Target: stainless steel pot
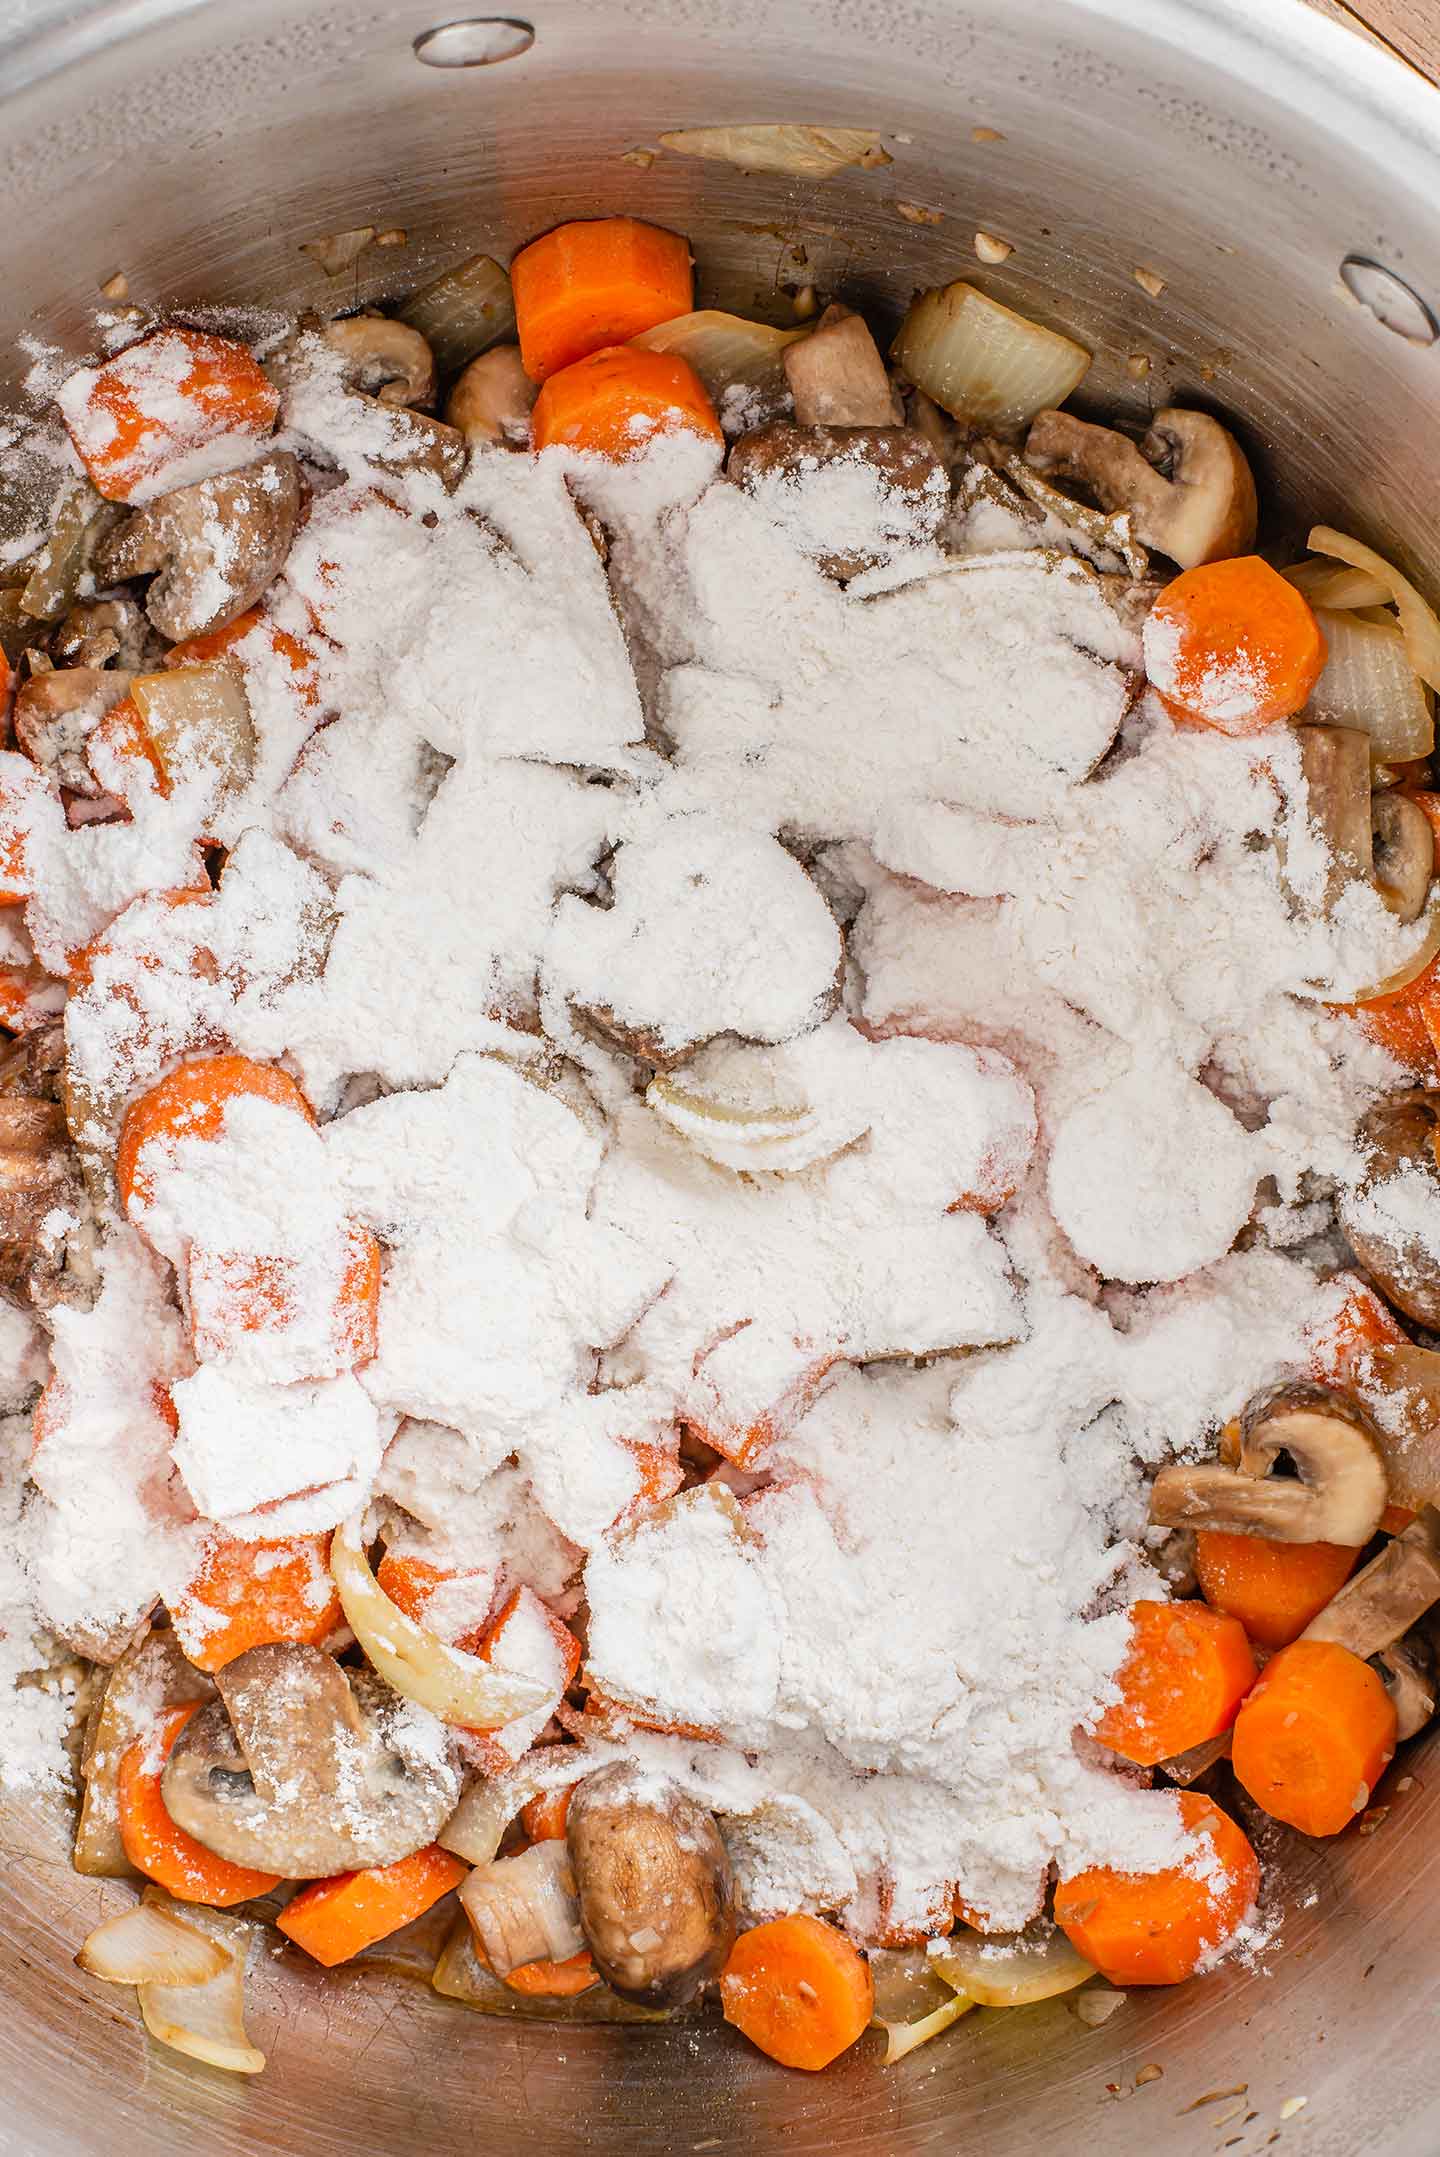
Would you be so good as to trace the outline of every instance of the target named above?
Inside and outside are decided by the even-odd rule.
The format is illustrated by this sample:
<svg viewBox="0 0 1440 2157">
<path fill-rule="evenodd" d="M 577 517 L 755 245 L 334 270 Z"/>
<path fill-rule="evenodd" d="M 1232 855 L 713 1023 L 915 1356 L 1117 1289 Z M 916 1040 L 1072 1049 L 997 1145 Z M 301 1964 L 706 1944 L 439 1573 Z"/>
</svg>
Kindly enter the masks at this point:
<svg viewBox="0 0 1440 2157">
<path fill-rule="evenodd" d="M 1365 535 L 1440 582 L 1433 532 L 1440 353 L 1384 327 L 1340 282 L 1346 256 L 1373 259 L 1440 306 L 1440 102 L 1418 77 L 1287 0 L 597 0 L 526 0 L 534 46 L 499 65 L 422 66 L 412 43 L 445 14 L 410 0 L 0 0 L 5 361 L 22 331 L 80 353 L 100 283 L 123 268 L 139 301 L 288 305 L 380 299 L 465 251 L 511 247 L 558 218 L 625 209 L 692 233 L 709 296 L 784 316 L 783 286 L 810 282 L 891 311 L 918 285 L 969 271 L 976 228 L 1009 238 L 1016 252 L 981 283 L 1081 336 L 1100 356 L 1086 389 L 1099 407 L 1213 400 L 1238 417 L 1278 515 L 1313 512 Z M 66 2153 L 481 2151 L 535 2157 L 597 2149 L 642 2153 L 1020 2153 L 1098 2141 L 1116 2156 L 1303 2147 L 1310 2157 L 1430 2157 L 1440 2145 L 1440 1778 L 1422 1749 L 1375 1829 L 1321 1849 L 1275 1848 L 1289 1882 L 1285 1916 L 1250 1970 L 1235 1966 L 1174 1993 L 1136 1994 L 1100 2031 L 1085 2029 L 1063 2003 L 971 2019 L 898 2070 L 882 2071 L 869 2047 L 816 2080 L 772 2068 L 721 2027 L 634 2033 L 495 2024 L 388 1981 L 268 1958 L 252 1980 L 252 2027 L 271 2064 L 256 2084 L 193 2068 L 149 2047 L 129 2002 L 74 1972 L 75 1943 L 118 1895 L 69 1873 L 60 1810 L 12 1808 L 0 1823 L 6 1878 L 0 1920 L 0 2150 L 50 2157 Z M 896 155 L 890 168 L 808 185 L 670 157 L 626 161 L 662 129 L 727 119 L 793 119 L 878 126 Z M 408 230 L 407 249 L 366 254 L 344 284 L 328 284 L 297 243 L 366 222 Z M 899 201 L 941 212 L 936 224 L 908 222 Z"/>
</svg>

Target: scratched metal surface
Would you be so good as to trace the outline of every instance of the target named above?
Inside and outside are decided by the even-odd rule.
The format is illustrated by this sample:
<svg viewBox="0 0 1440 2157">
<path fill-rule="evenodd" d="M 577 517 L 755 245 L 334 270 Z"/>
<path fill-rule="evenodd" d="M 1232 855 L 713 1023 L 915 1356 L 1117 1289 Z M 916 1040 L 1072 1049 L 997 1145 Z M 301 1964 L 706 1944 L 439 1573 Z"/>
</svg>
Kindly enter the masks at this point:
<svg viewBox="0 0 1440 2157">
<path fill-rule="evenodd" d="M 280 306 L 337 299 L 296 242 L 366 220 L 410 229 L 406 253 L 364 259 L 345 296 L 377 300 L 463 250 L 497 251 L 562 216 L 623 208 L 691 231 L 713 297 L 783 314 L 782 284 L 809 280 L 894 312 L 917 284 L 972 270 L 975 228 L 1003 233 L 1017 249 L 989 289 L 1084 336 L 1097 352 L 1092 401 L 1138 409 L 1176 397 L 1216 401 L 1237 417 L 1277 512 L 1355 523 L 1420 567 L 1432 550 L 1437 356 L 1388 336 L 1342 294 L 1335 271 L 1347 250 L 1382 256 L 1440 301 L 1440 147 L 1433 96 L 1402 66 L 1290 0 L 985 0 L 534 0 L 535 51 L 507 67 L 444 76 L 413 64 L 409 40 L 435 18 L 419 0 L 0 0 L 1 350 L 26 331 L 80 353 L 99 282 L 123 266 L 139 299 Z M 1433 2157 L 1440 2144 L 1440 1781 L 1425 1757 L 1377 1835 L 1285 1857 L 1288 1910 L 1255 1972 L 1232 1968 L 1174 1994 L 1135 1995 L 1101 2032 L 1086 2031 L 1062 2004 L 968 2019 L 940 2044 L 885 2074 L 868 2045 L 824 2078 L 786 2075 L 720 2029 L 620 2032 L 499 2026 L 375 1977 L 326 1976 L 277 1948 L 253 1979 L 253 2029 L 271 2064 L 253 2083 L 180 2063 L 149 2046 L 130 2004 L 73 1969 L 75 1943 L 117 1895 L 71 1875 L 57 1814 L 12 1807 L 0 1820 L 0 2151 L 20 2157 L 396 2154 L 432 2147 L 492 2157 L 565 2157 L 577 2153 L 910 2157 L 1068 2149 L 1091 2136 L 1117 2157 L 1303 2145 L 1309 2157 Z M 880 126 L 897 153 L 893 168 L 810 187 L 662 157 L 647 171 L 621 160 L 660 128 L 725 118 L 810 118 Z M 901 199 L 942 213 L 928 228 L 901 219 Z M 1157 301 L 1134 282 L 1137 265 L 1166 279 Z M 1124 367 L 1137 350 L 1153 360 L 1143 386 Z M 1153 2059 L 1166 2074 L 1134 2091 L 1136 2069 Z M 1004 143 L 974 144 L 975 125 L 1002 130 Z"/>
</svg>

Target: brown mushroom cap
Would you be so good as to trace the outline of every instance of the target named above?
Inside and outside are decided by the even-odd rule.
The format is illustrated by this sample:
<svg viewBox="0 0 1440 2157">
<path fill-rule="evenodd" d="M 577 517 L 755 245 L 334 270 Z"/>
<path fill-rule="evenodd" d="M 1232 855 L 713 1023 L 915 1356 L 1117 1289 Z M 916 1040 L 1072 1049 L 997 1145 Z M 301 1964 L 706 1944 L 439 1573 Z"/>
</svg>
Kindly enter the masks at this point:
<svg viewBox="0 0 1440 2157">
<path fill-rule="evenodd" d="M 1379 1437 L 1366 1410 L 1347 1396 L 1327 1387 L 1289 1382 L 1257 1396 L 1242 1417 L 1238 1461 L 1232 1466 L 1219 1461 L 1173 1465 L 1159 1472 L 1152 1488 L 1151 1519 L 1158 1524 L 1250 1533 L 1282 1542 L 1326 1541 L 1358 1548 L 1375 1532 L 1388 1497 Z M 1282 1450 L 1290 1456 L 1299 1474 L 1293 1478 L 1269 1473 Z"/>
<path fill-rule="evenodd" d="M 90 769 L 86 751 L 87 738 L 98 720 L 128 694 L 131 677 L 122 671 L 79 665 L 30 675 L 16 693 L 12 721 L 16 743 L 49 779 L 86 798 L 97 798 L 103 791 Z"/>
<path fill-rule="evenodd" d="M 1353 1575 L 1306 1628 L 1301 1638 L 1335 1642 L 1367 1661 L 1393 1646 L 1440 1598 L 1440 1513 L 1427 1506 L 1409 1528 L 1389 1541 L 1370 1563 Z"/>
<path fill-rule="evenodd" d="M 69 1139 L 64 1109 L 57 1101 L 16 1094 L 0 1097 L 0 1296 L 23 1307 L 46 1310 L 60 1303 L 86 1308 L 99 1288 L 94 1256 L 98 1234 Z"/>
<path fill-rule="evenodd" d="M 794 402 L 796 422 L 802 427 L 843 425 L 887 428 L 901 423 L 904 411 L 874 338 L 862 318 L 843 306 L 831 305 L 821 317 L 813 333 L 785 347 L 782 362 Z"/>
<path fill-rule="evenodd" d="M 674 1785 L 627 1762 L 615 1762 L 576 1784 L 567 1816 L 567 1840 L 580 1906 L 580 1922 L 600 1973 L 620 1996 L 652 2008 L 678 2006 L 691 1998 L 721 1969 L 735 1937 L 734 1891 L 728 1854 L 713 1818 Z"/>
<path fill-rule="evenodd" d="M 530 418 L 539 386 L 526 374 L 518 347 L 512 344 L 497 345 L 470 361 L 453 385 L 446 404 L 445 421 L 461 432 L 469 444 L 486 443 L 514 447 L 523 446 L 529 438 Z"/>
<path fill-rule="evenodd" d="M 161 634 L 174 641 L 212 632 L 234 621 L 260 598 L 283 566 L 297 525 L 303 495 L 299 462 L 288 452 L 274 451 L 242 469 L 177 489 L 136 510 L 98 552 L 97 567 L 111 580 L 154 574 L 145 601 L 147 615 Z"/>
<path fill-rule="evenodd" d="M 1156 414 L 1143 445 L 1063 411 L 1043 410 L 1032 423 L 1023 454 L 1035 469 L 1084 484 L 1103 510 L 1131 512 L 1134 536 L 1187 569 L 1209 561 L 1246 553 L 1254 540 L 1258 503 L 1250 467 L 1232 434 L 1208 414 L 1169 407 Z"/>
<path fill-rule="evenodd" d="M 1375 795 L 1371 806 L 1371 843 L 1374 885 L 1385 904 L 1401 923 L 1416 921 L 1424 910 L 1435 865 L 1434 834 L 1427 815 L 1416 801 L 1396 791 L 1383 791 Z"/>
<path fill-rule="evenodd" d="M 1403 1741 L 1415 1735 L 1429 1722 L 1435 1711 L 1436 1697 L 1434 1658 L 1431 1645 L 1422 1632 L 1413 1630 L 1379 1653 L 1376 1659 L 1397 1714 L 1397 1741 Z"/>
<path fill-rule="evenodd" d="M 407 324 L 376 314 L 367 313 L 327 323 L 322 333 L 325 342 L 343 356 L 347 385 L 388 405 L 410 407 L 427 405 L 435 398 L 436 368 L 431 346 L 419 330 Z"/>
<path fill-rule="evenodd" d="M 275 1643 L 253 1648 L 223 1667 L 214 1680 L 220 1697 L 185 1725 L 169 1757 L 161 1780 L 164 1803 L 176 1822 L 209 1849 L 233 1862 L 288 1877 L 311 1878 L 394 1862 L 430 1842 L 455 1804 L 459 1783 L 442 1726 L 368 1672 L 349 1673 L 316 1647 Z"/>
<path fill-rule="evenodd" d="M 1440 1127 L 1440 1092 L 1414 1087 L 1387 1096 L 1369 1110 L 1357 1129 L 1356 1140 L 1366 1164 L 1364 1176 L 1354 1190 L 1342 1196 L 1339 1209 L 1340 1224 L 1358 1260 L 1371 1274 L 1387 1299 L 1419 1324 L 1440 1329 L 1440 1262 L 1429 1244 L 1440 1241 L 1440 1168 L 1435 1151 L 1435 1133 Z M 1422 1239 L 1379 1218 L 1372 1198 L 1387 1182 L 1406 1174 L 1418 1175 L 1434 1186 L 1435 1237 Z"/>
</svg>

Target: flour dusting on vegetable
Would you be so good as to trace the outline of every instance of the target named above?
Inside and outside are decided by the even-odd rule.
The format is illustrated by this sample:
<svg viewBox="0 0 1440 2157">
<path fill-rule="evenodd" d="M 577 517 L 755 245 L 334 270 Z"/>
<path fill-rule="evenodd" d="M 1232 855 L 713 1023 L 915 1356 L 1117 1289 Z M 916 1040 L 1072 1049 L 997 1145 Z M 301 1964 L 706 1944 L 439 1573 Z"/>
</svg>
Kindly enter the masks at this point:
<svg viewBox="0 0 1440 2157">
<path fill-rule="evenodd" d="M 0 570 L 0 1024 L 0 1438 L 0 1767 L 10 1788 L 74 1792 L 77 1870 L 142 1889 L 86 1942 L 81 1967 L 138 1991 L 159 2040 L 238 2073 L 264 2067 L 243 2023 L 243 1961 L 260 1919 L 329 1967 L 433 1912 L 436 1991 L 488 2011 L 645 2022 L 705 1998 L 777 2062 L 818 2070 L 879 2022 L 896 2061 L 976 2004 L 1016 2008 L 1088 1983 L 1171 1984 L 1205 1971 L 1255 1925 L 1258 1817 L 1333 1836 L 1369 1806 L 1398 1744 L 1430 1718 L 1440 1572 L 1440 929 L 1430 765 L 1440 629 L 1421 592 L 1365 546 L 1325 527 L 1290 569 L 1256 553 L 1257 494 L 1241 444 L 1210 414 L 1161 410 L 1141 442 L 1063 411 L 1090 355 L 963 281 L 917 298 L 889 355 L 846 305 L 784 330 L 699 308 L 682 237 L 605 217 L 461 265 L 396 309 L 234 340 L 171 321 L 47 382 L 31 433 L 59 477 L 43 540 Z"/>
</svg>

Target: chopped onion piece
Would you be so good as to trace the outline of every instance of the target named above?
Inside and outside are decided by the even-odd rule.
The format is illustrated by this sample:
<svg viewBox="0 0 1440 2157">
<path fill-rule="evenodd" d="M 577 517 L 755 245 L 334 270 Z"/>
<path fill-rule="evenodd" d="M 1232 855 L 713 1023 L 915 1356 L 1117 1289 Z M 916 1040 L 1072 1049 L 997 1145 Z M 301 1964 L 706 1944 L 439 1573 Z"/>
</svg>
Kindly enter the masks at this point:
<svg viewBox="0 0 1440 2157">
<path fill-rule="evenodd" d="M 316 240 L 300 244 L 300 251 L 311 257 L 328 277 L 337 277 L 351 268 L 366 249 L 377 238 L 377 228 L 372 224 L 326 235 Z"/>
<path fill-rule="evenodd" d="M 232 2072 L 251 2074 L 264 2070 L 266 2056 L 251 2044 L 243 2022 L 245 1962 L 252 1933 L 248 1924 L 228 1913 L 199 1905 L 186 1906 L 186 1922 L 219 1946 L 226 1957 L 221 1972 L 201 1983 L 182 1986 L 145 1982 L 138 1985 L 138 1998 L 145 2025 L 156 2040 L 201 2062 Z M 162 1892 L 148 1887 L 143 1898 L 146 1905 L 166 1912 L 174 1907 Z"/>
<path fill-rule="evenodd" d="M 834 1156 L 863 1135 L 872 1122 L 871 1108 L 858 1088 L 835 1087 L 831 1100 L 812 1100 L 815 1070 L 825 1074 L 826 1064 L 813 1065 L 809 1037 L 797 1044 L 759 1046 L 722 1039 L 707 1047 L 679 1073 L 658 1075 L 647 1088 L 646 1101 L 653 1111 L 711 1162 L 740 1172 L 795 1173 Z"/>
<path fill-rule="evenodd" d="M 1440 691 L 1440 619 L 1414 586 L 1377 552 L 1360 542 L 1329 527 L 1317 526 L 1310 531 L 1307 542 L 1314 553 L 1338 558 L 1354 568 L 1369 573 L 1384 589 L 1384 598 L 1395 605 L 1411 668 L 1432 691 Z"/>
<path fill-rule="evenodd" d="M 1040 411 L 1063 403 L 1090 368 L 1091 354 L 1071 339 L 1016 313 L 962 281 L 922 293 L 912 304 L 891 349 L 892 355 L 912 382 L 959 421 L 1006 431 L 1020 429 Z"/>
<path fill-rule="evenodd" d="M 876 130 L 849 128 L 829 128 L 800 124 L 758 124 L 718 126 L 667 132 L 658 137 L 664 147 L 679 154 L 734 164 L 747 172 L 775 172 L 803 178 L 825 179 L 853 166 L 869 169 L 893 163 Z"/>
<path fill-rule="evenodd" d="M 585 1746 L 546 1746 L 526 1756 L 514 1769 L 473 1782 L 436 1838 L 439 1845 L 477 1867 L 493 1860 L 507 1827 L 532 1798 L 562 1789 L 586 1774 L 598 1763 L 595 1753 Z"/>
<path fill-rule="evenodd" d="M 106 1921 L 90 1933 L 75 1958 L 78 1966 L 88 1974 L 112 1983 L 139 1984 L 149 1982 L 172 1987 L 199 1985 L 221 1974 L 230 1960 L 225 1948 L 160 1907 L 143 1902 Z"/>
<path fill-rule="evenodd" d="M 1370 573 L 1313 557 L 1281 572 L 1314 609 L 1333 609 L 1342 610 L 1383 605 L 1389 597 L 1389 587 Z"/>
<path fill-rule="evenodd" d="M 964 1927 L 949 1938 L 930 1945 L 929 1960 L 940 1976 L 982 2006 L 995 2007 L 1021 2006 L 1074 1990 L 1097 1974 L 1093 1966 L 1080 1957 L 1064 1933 L 1056 1928 L 1041 1936 L 1018 1935 L 1008 1938 L 986 1938 Z"/>
<path fill-rule="evenodd" d="M 894 2064 L 948 2028 L 977 2003 L 957 1991 L 951 1998 L 919 2019 L 911 2022 L 883 2022 L 878 2025 L 885 2030 L 887 2042 L 883 2065 Z"/>
<path fill-rule="evenodd" d="M 429 1708 L 445 1722 L 480 1730 L 495 1729 L 544 1705 L 552 1696 L 547 1688 L 526 1677 L 497 1669 L 481 1659 L 454 1648 L 401 1611 L 379 1587 L 359 1539 L 359 1522 L 354 1519 L 336 1530 L 331 1545 L 331 1568 L 348 1623 L 376 1671 L 397 1691 Z"/>
<path fill-rule="evenodd" d="M 674 318 L 637 335 L 631 342 L 639 348 L 679 355 L 693 367 L 710 397 L 717 405 L 730 388 L 745 388 L 778 410 L 790 396 L 782 358 L 784 348 L 811 333 L 804 329 L 786 330 L 709 308 Z"/>
<path fill-rule="evenodd" d="M 873 1949 L 867 1954 L 874 1994 L 873 2022 L 881 2025 L 902 2024 L 922 2018 L 949 2001 L 954 1989 L 945 1983 L 931 1965 L 924 1945 L 898 1949 Z"/>
<path fill-rule="evenodd" d="M 1327 660 L 1304 712 L 1303 718 L 1370 733 L 1372 762 L 1403 762 L 1429 755 L 1435 743 L 1431 698 L 1412 668 L 1405 639 L 1391 616 L 1381 625 L 1362 620 L 1352 612 L 1317 609 L 1317 618 L 1327 643 Z"/>
<path fill-rule="evenodd" d="M 513 1989 L 483 1966 L 477 1955 L 469 1921 L 462 1917 L 436 1964 L 431 1982 L 436 1992 L 477 2011 L 510 2018 L 579 2023 L 660 2023 L 672 2019 L 671 2011 L 647 2009 L 623 2000 L 602 1982 L 572 1996 L 530 1994 Z"/>
<path fill-rule="evenodd" d="M 429 343 L 441 374 L 456 372 L 470 360 L 499 341 L 514 337 L 515 317 L 509 276 L 499 263 L 487 255 L 476 255 L 448 270 L 395 309 L 397 318 L 421 332 Z"/>
<path fill-rule="evenodd" d="M 1127 1996 L 1124 1992 L 1099 1987 L 1080 1993 L 1074 2004 L 1074 2014 L 1086 2027 L 1099 2028 L 1125 2004 Z"/>
<path fill-rule="evenodd" d="M 172 668 L 132 677 L 130 693 L 140 711 L 148 737 L 172 787 L 199 773 L 210 773 L 223 788 L 242 788 L 253 775 L 256 755 L 256 734 L 243 681 L 236 667 L 220 662 Z"/>
<path fill-rule="evenodd" d="M 1350 992 L 1337 992 L 1332 986 L 1315 991 L 1321 1001 L 1366 1005 L 1396 994 L 1413 983 L 1426 969 L 1440 952 L 1440 896 L 1433 898 L 1427 914 L 1415 926 L 1424 932 L 1405 961 L 1379 982 Z"/>
</svg>

